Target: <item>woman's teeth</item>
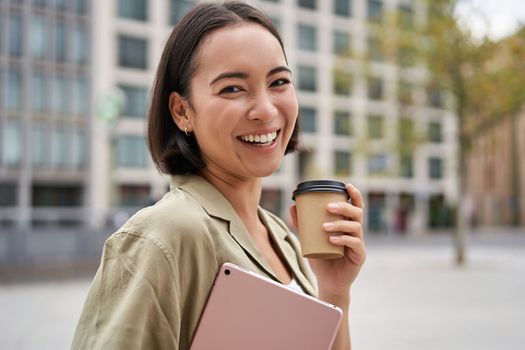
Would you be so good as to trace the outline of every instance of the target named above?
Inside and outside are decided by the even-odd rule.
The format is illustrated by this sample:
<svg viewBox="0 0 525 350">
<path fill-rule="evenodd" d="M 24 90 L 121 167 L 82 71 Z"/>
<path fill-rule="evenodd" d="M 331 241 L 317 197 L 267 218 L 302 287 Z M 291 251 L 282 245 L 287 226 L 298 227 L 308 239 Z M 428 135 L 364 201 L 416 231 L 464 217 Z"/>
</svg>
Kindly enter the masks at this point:
<svg viewBox="0 0 525 350">
<path fill-rule="evenodd" d="M 277 131 L 273 131 L 275 132 L 265 134 L 257 135 L 244 135 L 240 137 L 241 140 L 245 142 L 252 143 L 259 146 L 266 146 L 271 144 L 276 139 L 277 135 Z"/>
</svg>

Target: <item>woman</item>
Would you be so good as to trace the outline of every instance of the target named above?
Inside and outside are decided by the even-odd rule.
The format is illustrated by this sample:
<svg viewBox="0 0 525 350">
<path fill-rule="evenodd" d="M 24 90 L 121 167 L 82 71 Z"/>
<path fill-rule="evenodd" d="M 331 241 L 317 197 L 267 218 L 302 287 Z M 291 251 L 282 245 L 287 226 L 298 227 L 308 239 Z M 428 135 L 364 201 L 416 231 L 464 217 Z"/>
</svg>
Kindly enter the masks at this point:
<svg viewBox="0 0 525 350">
<path fill-rule="evenodd" d="M 286 152 L 294 151 L 297 144 L 297 121 L 298 106 L 281 39 L 267 17 L 249 5 L 236 2 L 221 4 L 201 4 L 188 13 L 174 29 L 167 43 L 158 69 L 149 112 L 148 139 L 153 160 L 162 172 L 172 175 L 170 190 L 158 203 L 140 211 L 107 240 L 100 265 L 89 294 L 73 341 L 73 349 L 107 348 L 112 349 L 188 349 L 215 276 L 222 263 L 229 261 L 341 307 L 344 311 L 344 321 L 338 333 L 334 349 L 350 349 L 348 325 L 349 289 L 365 258 L 362 226 L 362 198 L 352 185 L 346 185 L 352 202 L 334 203 L 326 209 L 349 219 L 326 223 L 327 234 L 344 232 L 344 236 L 330 238 L 334 244 L 346 246 L 346 255 L 341 259 L 309 261 L 318 283 L 316 288 L 307 262 L 302 259 L 295 237 L 280 219 L 259 207 L 262 178 L 276 172 Z M 295 207 L 290 211 L 295 221 Z"/>
</svg>

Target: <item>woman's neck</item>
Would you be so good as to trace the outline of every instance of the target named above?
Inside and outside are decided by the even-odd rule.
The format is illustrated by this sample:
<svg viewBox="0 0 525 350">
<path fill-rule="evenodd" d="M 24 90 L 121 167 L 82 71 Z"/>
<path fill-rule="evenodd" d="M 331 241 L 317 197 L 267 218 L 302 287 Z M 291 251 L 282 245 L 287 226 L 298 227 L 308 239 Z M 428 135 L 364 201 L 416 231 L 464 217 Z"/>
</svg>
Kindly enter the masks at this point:
<svg viewBox="0 0 525 350">
<path fill-rule="evenodd" d="M 213 185 L 224 195 L 245 225 L 249 232 L 253 232 L 253 230 L 261 224 L 259 219 L 257 210 L 260 200 L 262 185 L 262 179 L 258 178 L 246 179 L 222 174 L 218 175 L 217 173 L 208 170 L 204 170 L 201 175 L 209 182 Z"/>
</svg>

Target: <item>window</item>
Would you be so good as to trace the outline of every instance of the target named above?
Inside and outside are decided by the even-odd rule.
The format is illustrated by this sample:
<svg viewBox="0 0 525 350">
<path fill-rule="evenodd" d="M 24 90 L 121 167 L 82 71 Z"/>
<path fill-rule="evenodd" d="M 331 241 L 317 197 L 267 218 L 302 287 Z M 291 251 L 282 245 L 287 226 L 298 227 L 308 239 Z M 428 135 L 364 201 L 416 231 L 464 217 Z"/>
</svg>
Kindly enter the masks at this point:
<svg viewBox="0 0 525 350">
<path fill-rule="evenodd" d="M 6 90 L 7 90 L 6 97 L 5 105 L 6 105 L 8 111 L 12 112 L 19 111 L 21 107 L 22 97 L 22 79 L 20 71 L 12 69 L 13 70 L 9 70 L 8 75 Z"/>
<path fill-rule="evenodd" d="M 142 168 L 147 166 L 147 150 L 144 138 L 142 136 L 126 135 L 122 135 L 117 139 L 116 156 L 116 162 L 118 166 L 127 167 L 137 167 Z"/>
<path fill-rule="evenodd" d="M 76 12 L 82 14 L 87 13 L 88 7 L 88 0 L 75 0 L 76 4 Z"/>
<path fill-rule="evenodd" d="M 120 85 L 119 88 L 124 92 L 125 100 L 122 115 L 128 117 L 145 117 L 146 112 L 147 98 L 148 94 L 148 90 L 144 87 L 125 85 Z"/>
<path fill-rule="evenodd" d="M 376 139 L 383 138 L 384 134 L 383 127 L 384 129 L 383 123 L 383 117 L 373 115 L 375 116 L 369 116 L 368 119 L 368 136 L 373 139 Z"/>
<path fill-rule="evenodd" d="M 333 36 L 333 53 L 337 55 L 344 55 L 349 56 L 351 52 L 350 41 L 350 36 L 347 32 L 334 31 Z"/>
<path fill-rule="evenodd" d="M 88 113 L 88 109 L 90 96 L 87 87 L 87 83 L 85 77 L 77 77 L 73 83 L 73 112 L 76 114 L 81 114 L 85 115 Z"/>
<path fill-rule="evenodd" d="M 350 17 L 351 15 L 351 8 L 352 0 L 334 0 L 333 9 L 334 7 L 334 13 L 341 16 Z"/>
<path fill-rule="evenodd" d="M 351 153 L 346 151 L 336 151 L 334 154 L 335 171 L 335 175 L 340 177 L 349 176 L 351 173 Z"/>
<path fill-rule="evenodd" d="M 70 88 L 71 82 L 62 74 L 58 74 L 53 80 L 53 110 L 61 114 L 65 114 L 69 112 L 70 92 Z"/>
<path fill-rule="evenodd" d="M 334 134 L 344 136 L 351 136 L 352 134 L 352 129 L 350 113 L 346 111 L 336 111 L 334 117 Z"/>
<path fill-rule="evenodd" d="M 145 21 L 147 18 L 147 7 L 146 0 L 118 0 L 118 13 L 119 17 L 138 20 Z"/>
<path fill-rule="evenodd" d="M 373 61 L 383 61 L 384 59 L 384 55 L 383 44 L 382 40 L 376 37 L 371 37 L 369 36 L 367 40 L 368 48 L 368 58 Z"/>
<path fill-rule="evenodd" d="M 373 154 L 375 155 L 371 155 L 368 159 L 367 166 L 368 174 L 370 175 L 383 174 L 387 171 L 388 165 L 388 158 L 386 154 Z"/>
<path fill-rule="evenodd" d="M 404 81 L 400 81 L 398 87 L 398 101 L 403 104 L 409 104 L 413 103 L 413 99 L 412 94 L 413 87 L 411 83 Z"/>
<path fill-rule="evenodd" d="M 368 0 L 367 12 L 368 20 L 372 22 L 379 22 L 382 20 L 383 12 L 383 2 L 380 0 Z"/>
<path fill-rule="evenodd" d="M 368 98 L 372 100 L 379 100 L 384 98 L 384 94 L 383 81 L 381 78 L 376 77 L 372 77 L 368 79 Z"/>
<path fill-rule="evenodd" d="M 119 188 L 119 205 L 125 207 L 141 207 L 147 205 L 151 201 L 150 196 L 151 191 L 149 186 L 145 185 L 120 185 Z"/>
<path fill-rule="evenodd" d="M 46 53 L 46 48 L 48 44 L 46 41 L 47 35 L 46 28 L 46 24 L 44 16 L 40 14 L 34 14 L 31 24 L 31 52 L 34 57 L 40 58 L 44 58 Z"/>
<path fill-rule="evenodd" d="M 301 7 L 311 9 L 316 9 L 316 0 L 298 0 L 298 5 Z"/>
<path fill-rule="evenodd" d="M 431 83 L 426 89 L 428 102 L 430 106 L 438 108 L 440 108 L 444 106 L 444 100 L 443 93 L 441 89 L 437 83 Z"/>
<path fill-rule="evenodd" d="M 119 66 L 128 68 L 147 69 L 147 43 L 145 39 L 137 38 L 130 37 L 121 35 L 118 39 L 118 43 L 119 53 L 118 57 L 119 61 Z"/>
<path fill-rule="evenodd" d="M 414 145 L 415 137 L 415 131 L 414 120 L 406 117 L 399 118 L 398 129 L 398 136 L 401 143 L 402 148 L 410 147 Z"/>
<path fill-rule="evenodd" d="M 347 72 L 339 70 L 339 71 L 334 72 L 333 87 L 333 91 L 336 95 L 347 96 L 351 94 L 352 90 L 352 75 Z"/>
<path fill-rule="evenodd" d="M 428 126 L 428 138 L 430 142 L 438 143 L 442 142 L 442 127 L 441 123 L 437 122 L 430 122 Z"/>
<path fill-rule="evenodd" d="M 68 141 L 69 135 L 64 128 L 57 128 L 52 131 L 51 136 L 51 164 L 55 167 L 63 167 L 69 162 L 67 162 L 69 146 Z"/>
<path fill-rule="evenodd" d="M 316 69 L 313 67 L 299 65 L 298 70 L 298 78 L 299 82 L 298 85 L 300 90 L 311 91 L 317 91 L 316 74 Z"/>
<path fill-rule="evenodd" d="M 86 32 L 86 28 L 84 24 L 80 24 L 76 27 L 73 32 L 73 48 L 72 57 L 74 62 L 80 64 L 86 63 L 88 60 L 88 53 L 89 43 L 88 38 Z"/>
<path fill-rule="evenodd" d="M 3 129 L 2 146 L 1 150 L 3 154 L 2 153 L 3 162 L 6 166 L 11 167 L 16 167 L 20 164 L 21 158 L 21 131 L 19 125 L 16 123 L 6 123 Z"/>
<path fill-rule="evenodd" d="M 400 176 L 403 177 L 408 178 L 412 178 L 413 176 L 413 156 L 410 154 L 401 154 L 399 159 L 400 165 L 399 163 L 400 171 Z"/>
<path fill-rule="evenodd" d="M 413 28 L 414 26 L 414 13 L 413 9 L 412 4 L 404 3 L 403 4 L 399 4 L 398 9 L 399 19 L 398 17 L 399 25 L 399 26 L 404 29 L 409 30 Z"/>
<path fill-rule="evenodd" d="M 45 93 L 49 90 L 46 87 L 46 83 L 47 83 L 45 75 L 42 71 L 34 71 L 31 86 L 31 103 L 33 111 L 41 112 L 47 110 L 48 106 L 48 99 Z"/>
<path fill-rule="evenodd" d="M 45 130 L 43 125 L 33 124 L 31 131 L 31 157 L 33 166 L 37 167 L 41 167 L 45 165 L 47 152 L 46 149 Z"/>
<path fill-rule="evenodd" d="M 417 53 L 416 49 L 412 46 L 408 45 L 402 45 L 399 47 L 398 56 L 398 60 L 399 64 L 403 67 L 409 67 L 415 65 L 416 61 Z"/>
<path fill-rule="evenodd" d="M 177 23 L 189 10 L 193 7 L 194 1 L 190 0 L 170 0 L 170 23 L 173 25 Z"/>
<path fill-rule="evenodd" d="M 305 179 L 307 178 L 315 172 L 314 155 L 314 151 L 302 151 L 299 153 L 298 160 L 298 166 L 299 178 L 301 179 Z"/>
<path fill-rule="evenodd" d="M 22 18 L 21 13 L 13 12 L 9 14 L 8 22 L 9 30 L 9 54 L 15 56 L 19 56 L 22 54 L 24 43 L 24 39 L 22 22 Z"/>
<path fill-rule="evenodd" d="M 55 27 L 54 46 L 55 58 L 59 61 L 65 61 L 67 56 L 67 34 L 65 22 L 62 20 L 58 20 Z"/>
<path fill-rule="evenodd" d="M 315 27 L 308 25 L 302 24 L 298 24 L 298 45 L 299 49 L 310 51 L 314 51 L 317 50 L 317 32 Z"/>
<path fill-rule="evenodd" d="M 80 130 L 76 130 L 73 134 L 72 152 L 73 154 L 73 166 L 77 169 L 83 169 L 86 165 L 87 160 L 86 143 L 86 136 L 84 131 Z"/>
<path fill-rule="evenodd" d="M 431 157 L 428 161 L 429 167 L 429 177 L 432 179 L 441 179 L 443 176 L 443 160 L 440 158 L 435 157 Z"/>
<path fill-rule="evenodd" d="M 302 132 L 316 132 L 317 128 L 316 124 L 317 122 L 317 113 L 315 109 L 314 108 L 302 107 L 299 112 L 299 125 L 301 129 Z"/>
<path fill-rule="evenodd" d="M 69 1 L 70 0 L 54 0 L 56 8 L 63 11 L 67 9 Z"/>
<path fill-rule="evenodd" d="M 16 206 L 17 200 L 17 185 L 14 181 L 13 183 L 4 183 L 0 184 L 0 207 L 5 207 Z"/>
</svg>

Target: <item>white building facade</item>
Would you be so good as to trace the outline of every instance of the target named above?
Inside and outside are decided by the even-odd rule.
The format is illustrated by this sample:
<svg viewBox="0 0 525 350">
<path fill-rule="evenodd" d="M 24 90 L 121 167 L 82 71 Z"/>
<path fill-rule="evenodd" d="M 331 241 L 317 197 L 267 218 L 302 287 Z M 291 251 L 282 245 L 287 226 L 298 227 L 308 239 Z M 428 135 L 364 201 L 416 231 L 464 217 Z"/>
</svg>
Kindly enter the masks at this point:
<svg viewBox="0 0 525 350">
<path fill-rule="evenodd" d="M 309 151 L 287 156 L 280 170 L 264 181 L 262 205 L 287 219 L 292 192 L 297 182 L 306 179 L 325 178 L 352 182 L 362 191 L 367 207 L 367 228 L 373 232 L 398 232 L 421 233 L 430 227 L 438 227 L 450 221 L 447 207 L 454 204 L 457 183 L 455 174 L 456 117 L 444 108 L 447 102 L 439 91 L 430 89 L 422 68 L 415 63 L 392 63 L 376 49 L 381 38 L 375 33 L 386 25 L 386 14 L 396 12 L 403 13 L 407 32 L 425 24 L 426 9 L 423 1 L 385 0 L 275 0 L 251 2 L 266 12 L 279 28 L 283 37 L 299 100 L 302 141 Z M 75 210 L 83 217 L 82 224 L 95 229 L 103 227 L 110 219 L 119 217 L 161 197 L 168 187 L 168 177 L 159 175 L 148 155 L 145 140 L 145 113 L 157 63 L 172 26 L 195 2 L 180 0 L 87 0 L 85 20 L 90 26 L 85 35 L 89 38 L 89 57 L 84 72 L 88 72 L 86 97 L 89 101 L 84 131 L 87 139 L 84 164 L 76 173 L 79 200 L 72 204 L 44 208 L 67 216 L 67 210 Z M 31 225 L 35 212 L 35 183 L 38 172 L 30 169 L 36 154 L 30 152 L 34 140 L 24 131 L 27 124 L 22 123 L 20 129 L 27 137 L 20 143 L 19 164 L 30 164 L 14 169 L 5 164 L 14 151 L 4 148 L 0 172 L 0 189 L 7 191 L 13 183 L 17 193 L 0 208 L 6 226 L 12 213 L 24 213 L 12 223 L 20 226 Z M 15 138 L 9 128 L 11 118 L 6 105 L 12 98 L 12 92 L 1 107 L 2 141 Z M 0 3 L 3 23 L 15 7 L 32 14 L 36 1 L 20 1 L 21 5 Z M 7 89 L 12 58 L 2 49 L 0 64 L 3 92 Z M 50 187 L 61 188 L 69 175 L 59 170 L 49 176 Z M 34 120 L 21 102 L 21 119 Z M 22 61 L 29 55 L 32 34 L 28 36 L 27 53 L 21 53 Z M 9 34 L 2 34 L 2 47 L 8 49 Z M 75 147 L 65 144 L 73 163 Z M 68 45 L 75 45 L 73 35 L 68 31 Z M 22 27 L 30 29 L 29 14 Z M 29 89 L 33 82 L 27 79 L 23 89 Z M 72 15 L 65 21 L 74 26 L 75 20 Z M 52 145 L 56 136 L 50 135 L 46 142 Z M 69 141 L 72 133 L 66 129 L 64 137 Z M 404 147 L 414 140 L 419 140 L 414 147 Z M 120 113 L 115 115 L 115 106 L 121 106 Z M 125 97 L 122 105 L 117 90 Z M 359 63 L 366 57 L 366 66 Z"/>
</svg>

